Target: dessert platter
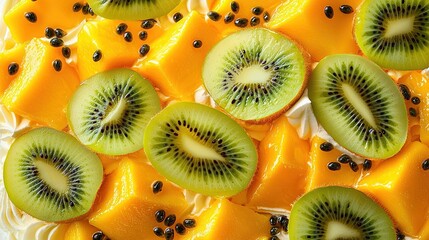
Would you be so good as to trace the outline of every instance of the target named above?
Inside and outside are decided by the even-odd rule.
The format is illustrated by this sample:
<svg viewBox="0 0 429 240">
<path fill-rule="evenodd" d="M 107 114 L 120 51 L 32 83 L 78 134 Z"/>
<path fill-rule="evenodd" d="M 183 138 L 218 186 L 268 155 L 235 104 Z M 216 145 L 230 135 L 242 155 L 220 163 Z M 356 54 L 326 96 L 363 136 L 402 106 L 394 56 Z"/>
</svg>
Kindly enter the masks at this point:
<svg viewBox="0 0 429 240">
<path fill-rule="evenodd" d="M 368 240 L 429 239 L 429 0 L 155 0 L 151 1 L 99 0 L 5 0 L 0 3 L 0 151 L 0 240 L 52 240 L 261 239 L 339 239 Z"/>
</svg>

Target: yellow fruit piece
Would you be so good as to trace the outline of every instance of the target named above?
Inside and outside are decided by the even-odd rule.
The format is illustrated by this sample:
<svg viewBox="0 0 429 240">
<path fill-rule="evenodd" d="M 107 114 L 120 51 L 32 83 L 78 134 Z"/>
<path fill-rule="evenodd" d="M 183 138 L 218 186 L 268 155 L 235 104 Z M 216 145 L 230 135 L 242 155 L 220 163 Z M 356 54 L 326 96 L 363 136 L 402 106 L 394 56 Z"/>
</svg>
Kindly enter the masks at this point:
<svg viewBox="0 0 429 240">
<path fill-rule="evenodd" d="M 235 204 L 226 199 L 222 199 L 215 202 L 205 211 L 198 217 L 196 219 L 196 227 L 189 229 L 189 232 L 184 235 L 183 239 L 202 240 L 227 240 L 250 239 L 254 240 L 259 239 L 266 239 L 266 237 L 269 233 L 270 228 L 269 221 L 269 217 L 265 215 L 259 214 L 246 207 Z"/>
<path fill-rule="evenodd" d="M 410 236 L 418 236 L 419 231 L 427 219 L 429 208 L 429 188 L 425 187 L 429 185 L 429 176 L 428 171 L 423 170 L 422 163 L 424 160 L 429 158 L 429 147 L 419 142 L 412 142 L 404 147 L 397 155 L 380 163 L 376 169 L 372 170 L 370 174 L 364 178 L 359 182 L 358 189 L 368 194 L 376 199 L 390 214 L 402 232 Z"/>
<path fill-rule="evenodd" d="M 89 21 L 84 24 L 78 35 L 77 50 L 77 64 L 81 81 L 99 72 L 115 68 L 127 67 L 131 67 L 140 56 L 139 50 L 143 44 L 149 44 L 161 35 L 163 31 L 157 23 L 150 29 L 144 29 L 140 26 L 142 21 L 125 21 L 105 19 L 100 20 Z M 94 55 L 96 51 L 100 51 L 101 55 L 100 59 L 97 61 L 94 60 Z M 122 34 L 118 34 L 117 29 L 120 25 L 126 27 Z M 128 41 L 125 39 L 132 39 Z M 139 37 L 142 36 L 143 40 Z"/>
<path fill-rule="evenodd" d="M 153 227 L 160 225 L 155 220 L 154 215 L 156 211 L 161 209 L 165 210 L 167 214 L 176 214 L 177 218 L 183 214 L 188 205 L 181 190 L 170 183 L 163 177 L 158 174 L 150 165 L 126 158 L 120 162 L 117 169 L 107 176 L 104 181 L 99 192 L 99 199 L 95 204 L 92 212 L 89 217 L 89 223 L 100 229 L 108 236 L 114 240 L 118 239 L 123 240 L 148 239 L 153 239 L 155 236 L 152 231 Z M 154 194 L 152 188 L 152 184 L 158 180 L 163 182 L 162 192 Z"/>
<path fill-rule="evenodd" d="M 13 38 L 17 42 L 22 42 L 30 40 L 34 37 L 43 37 L 45 32 L 46 27 L 59 28 L 66 30 L 78 25 L 86 16 L 81 11 L 77 12 L 73 12 L 73 5 L 80 1 L 72 0 L 63 0 L 59 1 L 53 0 L 41 0 L 37 1 L 31 0 L 20 0 L 14 7 L 5 14 L 4 19 L 5 22 L 9 28 Z M 37 17 L 35 22 L 29 21 L 27 16 L 32 13 Z"/>
<path fill-rule="evenodd" d="M 358 47 L 354 41 L 353 32 L 353 24 L 354 12 L 346 14 L 340 11 L 340 5 L 349 5 L 355 10 L 363 0 L 347 0 L 341 1 L 319 0 L 288 0 L 280 4 L 274 13 L 271 20 L 265 25 L 274 30 L 282 32 L 289 36 L 303 46 L 311 55 L 314 61 L 319 61 L 324 57 L 331 54 L 346 53 L 358 53 Z M 327 17 L 324 10 L 328 5 L 332 8 L 333 14 L 332 18 Z"/>
<path fill-rule="evenodd" d="M 38 39 L 34 39 L 28 43 L 25 49 L 25 55 L 23 59 L 20 73 L 7 89 L 2 97 L 1 102 L 8 110 L 33 121 L 42 124 L 61 130 L 67 126 L 66 111 L 66 107 L 72 94 L 79 84 L 79 79 L 75 70 L 67 64 L 61 52 L 61 48 L 54 48 L 47 42 Z M 54 60 L 59 60 L 63 63 L 60 71 L 56 71 L 53 66 Z"/>
<path fill-rule="evenodd" d="M 103 165 L 104 173 L 106 175 L 111 174 L 119 165 L 122 159 L 127 158 L 133 160 L 133 161 L 142 162 L 148 163 L 148 161 L 145 154 L 143 149 L 140 150 L 126 155 L 111 155 L 97 154 L 99 157 Z"/>
<path fill-rule="evenodd" d="M 322 151 L 319 146 L 326 141 L 318 136 L 314 136 L 311 141 L 310 160 L 311 169 L 308 178 L 308 184 L 306 188 L 308 192 L 309 191 L 318 187 L 334 185 L 337 186 L 347 186 L 352 187 L 356 185 L 362 174 L 362 168 L 360 168 L 355 173 L 348 164 L 341 164 L 341 169 L 334 171 L 328 169 L 328 164 L 331 162 L 337 162 L 338 157 L 342 155 L 340 151 L 334 148 L 333 150 L 329 151 Z"/>
<path fill-rule="evenodd" d="M 19 74 L 22 70 L 22 65 L 21 67 L 23 57 L 25 52 L 25 48 L 26 44 L 24 43 L 22 44 L 18 44 L 16 45 L 12 48 L 4 51 L 0 53 L 0 76 L 2 76 L 1 80 L 0 81 L 0 95 L 2 94 L 9 85 Z M 11 75 L 8 70 L 9 66 L 14 63 L 18 65 L 18 71 Z"/>
<path fill-rule="evenodd" d="M 427 218 L 426 222 L 423 227 L 421 231 L 420 230 L 419 239 L 421 240 L 425 240 L 429 239 L 429 211 L 427 214 Z"/>
<path fill-rule="evenodd" d="M 80 220 L 82 221 L 77 221 L 70 223 L 68 228 L 64 236 L 64 240 L 90 240 L 95 232 L 99 231 L 97 228 L 89 224 L 87 220 Z"/>
<path fill-rule="evenodd" d="M 139 59 L 133 68 L 142 75 L 148 79 L 165 94 L 171 97 L 183 100 L 193 100 L 193 95 L 195 90 L 202 85 L 202 66 L 206 55 L 211 48 L 219 39 L 219 35 L 214 27 L 207 24 L 202 15 L 195 11 L 188 15 L 170 28 L 166 30 L 164 34 L 150 45 L 150 50 L 146 58 Z M 202 42 L 200 47 L 194 47 L 194 42 L 198 40 Z"/>
<path fill-rule="evenodd" d="M 274 208 L 281 208 L 290 210 L 294 201 L 305 192 L 306 178 L 308 170 L 308 165 L 310 146 L 307 141 L 300 139 L 294 127 L 288 121 L 286 117 L 283 116 L 275 121 L 267 136 L 261 142 L 259 146 L 259 159 L 257 172 L 249 188 L 248 195 L 250 201 L 248 205 L 255 208 L 261 207 Z"/>
</svg>

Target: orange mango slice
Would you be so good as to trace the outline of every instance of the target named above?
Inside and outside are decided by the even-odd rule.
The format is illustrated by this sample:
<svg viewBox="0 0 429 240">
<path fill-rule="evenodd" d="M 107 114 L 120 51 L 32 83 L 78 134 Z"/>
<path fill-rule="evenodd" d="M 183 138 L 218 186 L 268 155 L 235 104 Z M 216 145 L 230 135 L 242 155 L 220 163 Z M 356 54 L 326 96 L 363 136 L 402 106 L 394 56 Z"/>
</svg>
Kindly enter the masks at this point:
<svg viewBox="0 0 429 240">
<path fill-rule="evenodd" d="M 202 66 L 206 55 L 211 48 L 219 40 L 219 35 L 214 27 L 207 24 L 202 15 L 194 11 L 166 30 L 164 34 L 150 45 L 150 50 L 146 57 L 138 60 L 132 68 L 150 80 L 163 93 L 174 98 L 185 100 L 193 100 L 193 95 L 195 90 L 202 85 Z M 194 47 L 194 41 L 201 41 L 201 47 Z"/>
<path fill-rule="evenodd" d="M 93 234 L 99 230 L 95 227 L 89 224 L 87 220 L 80 220 L 82 221 L 77 221 L 70 223 L 68 228 L 65 234 L 63 239 L 66 240 L 87 240 L 92 239 Z"/>
<path fill-rule="evenodd" d="M 259 154 L 258 169 L 249 188 L 248 194 L 249 200 L 249 206 L 256 208 L 264 207 L 269 208 L 281 208 L 290 210 L 294 201 L 305 192 L 306 178 L 308 170 L 308 165 L 310 146 L 307 141 L 300 139 L 294 127 L 288 121 L 286 117 L 283 116 L 274 122 L 272 127 L 266 136 L 261 142 L 259 146 Z"/>
<path fill-rule="evenodd" d="M 106 176 L 99 192 L 99 198 L 94 205 L 93 210 L 89 217 L 89 223 L 103 231 L 108 236 L 112 239 L 131 240 L 146 238 L 150 239 L 157 237 L 152 233 L 152 228 L 160 224 L 155 221 L 154 213 L 161 209 L 165 210 L 167 214 L 175 214 L 180 217 L 188 207 L 188 205 L 181 190 L 174 186 L 156 172 L 150 165 L 126 158 L 119 163 L 119 166 L 110 175 Z M 163 182 L 162 192 L 154 194 L 152 188 L 152 184 L 158 180 Z"/>
<path fill-rule="evenodd" d="M 362 168 L 355 172 L 351 168 L 348 164 L 341 164 L 341 169 L 334 171 L 328 169 L 328 164 L 331 162 L 337 162 L 338 157 L 342 155 L 340 151 L 334 148 L 330 151 L 322 151 L 319 146 L 326 141 L 317 135 L 311 139 L 310 162 L 311 167 L 308 178 L 308 183 L 305 190 L 309 191 L 318 187 L 334 185 L 339 186 L 348 186 L 352 187 L 356 185 L 362 174 Z"/>
<path fill-rule="evenodd" d="M 22 44 L 18 44 L 16 45 L 12 48 L 4 51 L 0 53 L 0 76 L 2 76 L 1 80 L 0 81 L 0 95 L 2 94 L 9 85 L 19 74 L 22 70 L 22 65 L 21 67 L 23 56 L 24 58 L 26 44 L 24 43 Z M 14 71 L 13 70 L 10 74 L 9 71 L 9 66 L 14 66 L 12 65 L 17 64 L 18 67 L 16 72 Z"/>
<path fill-rule="evenodd" d="M 189 229 L 188 233 L 182 239 L 203 240 L 218 240 L 220 239 L 225 240 L 248 239 L 262 239 L 268 235 L 270 227 L 269 222 L 269 217 L 265 215 L 259 214 L 246 207 L 235 204 L 225 199 L 220 199 L 215 202 L 206 210 L 202 214 L 196 218 L 196 227 Z"/>
<path fill-rule="evenodd" d="M 296 41 L 311 54 L 313 60 L 318 61 L 324 57 L 331 54 L 346 53 L 358 53 L 359 49 L 354 40 L 353 31 L 353 20 L 355 10 L 363 0 L 347 0 L 341 1 L 319 0 L 291 0 L 285 1 L 277 7 L 271 19 L 266 26 L 274 30 L 282 32 Z M 339 10 L 342 4 L 351 6 L 354 12 L 346 14 Z M 332 18 L 328 18 L 325 13 L 325 7 L 332 7 L 333 14 Z"/>
<path fill-rule="evenodd" d="M 13 38 L 17 42 L 22 42 L 30 40 L 34 37 L 43 37 L 45 32 L 45 27 L 60 28 L 66 30 L 78 25 L 86 16 L 80 11 L 77 12 L 73 11 L 73 5 L 80 1 L 72 0 L 61 0 L 63 1 L 49 0 L 38 1 L 30 0 L 20 0 L 14 7 L 5 14 L 4 19 L 5 22 L 9 28 Z M 28 15 L 34 14 L 36 18 L 36 22 L 28 21 L 33 18 Z"/>
<path fill-rule="evenodd" d="M 38 123 L 52 127 L 61 130 L 67 126 L 66 111 L 66 107 L 71 96 L 80 83 L 76 71 L 70 66 L 66 62 L 61 52 L 61 48 L 54 48 L 47 42 L 38 39 L 34 39 L 28 43 L 25 49 L 25 55 L 22 62 L 22 71 L 10 85 L 4 93 L 1 99 L 1 103 L 11 111 L 23 117 Z M 53 66 L 54 60 L 61 60 L 62 66 L 60 71 L 56 71 Z"/>
<path fill-rule="evenodd" d="M 429 185 L 429 172 L 422 169 L 422 162 L 429 157 L 429 147 L 417 141 L 406 145 L 397 155 L 380 163 L 377 168 L 359 182 L 358 189 L 368 194 L 376 199 L 390 214 L 402 232 L 410 236 L 418 236 L 419 231 L 427 219 L 429 208 L 429 188 L 425 187 Z"/>
<path fill-rule="evenodd" d="M 89 21 L 84 24 L 78 35 L 77 50 L 77 65 L 81 81 L 86 79 L 96 73 L 115 68 L 127 67 L 131 67 L 140 56 L 139 50 L 143 44 L 148 44 L 161 35 L 163 31 L 157 23 L 150 29 L 145 29 L 141 28 L 141 21 L 126 21 L 103 19 L 95 21 Z M 100 52 L 101 56 L 98 60 L 94 60 L 94 55 L 96 51 Z M 122 32 L 117 33 L 117 28 L 121 26 L 126 26 Z"/>
</svg>

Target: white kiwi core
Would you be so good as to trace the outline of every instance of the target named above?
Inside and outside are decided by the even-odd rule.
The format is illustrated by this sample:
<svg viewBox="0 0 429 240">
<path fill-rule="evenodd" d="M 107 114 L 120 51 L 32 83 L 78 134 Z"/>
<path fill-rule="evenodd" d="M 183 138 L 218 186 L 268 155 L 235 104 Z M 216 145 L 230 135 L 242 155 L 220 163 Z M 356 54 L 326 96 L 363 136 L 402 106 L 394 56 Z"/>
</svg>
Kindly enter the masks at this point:
<svg viewBox="0 0 429 240">
<path fill-rule="evenodd" d="M 344 83 L 343 82 L 342 87 L 342 88 L 347 99 L 357 111 L 358 111 L 365 121 L 369 123 L 373 128 L 377 128 L 377 126 L 375 118 L 372 112 L 368 106 L 359 94 L 354 88 L 354 87 L 348 84 Z"/>
<path fill-rule="evenodd" d="M 351 227 L 340 222 L 334 221 L 330 221 L 327 225 L 326 230 L 326 234 L 325 238 L 326 240 L 347 239 L 360 239 L 362 238 L 361 233 L 357 230 Z"/>
<path fill-rule="evenodd" d="M 409 33 L 414 29 L 414 23 L 415 17 L 411 16 L 407 18 L 403 18 L 395 20 L 389 20 L 387 23 L 386 31 L 384 35 L 387 39 L 388 38 Z"/>
<path fill-rule="evenodd" d="M 250 66 L 245 68 L 237 75 L 236 80 L 239 83 L 247 84 L 258 83 L 264 83 L 268 82 L 271 78 L 271 73 L 266 70 L 265 70 L 260 66 L 256 65 L 252 65 Z"/>
<path fill-rule="evenodd" d="M 35 159 L 34 164 L 38 170 L 40 178 L 59 193 L 65 193 L 69 190 L 68 181 L 67 177 L 63 175 L 60 171 L 53 166 L 49 164 L 43 160 L 36 160 Z"/>
<path fill-rule="evenodd" d="M 213 149 L 207 146 L 196 140 L 191 136 L 188 134 L 184 133 L 179 135 L 181 137 L 179 137 L 181 144 L 181 148 L 186 152 L 190 154 L 196 158 L 207 159 L 209 159 L 221 161 L 225 161 L 224 157 L 223 157 L 217 152 Z"/>
<path fill-rule="evenodd" d="M 124 112 L 127 108 L 127 104 L 125 100 L 124 99 L 120 99 L 117 103 L 112 106 L 112 108 L 108 109 L 106 118 L 105 118 L 101 121 L 101 125 L 103 125 L 110 122 L 116 122 L 123 118 L 122 117 Z"/>
</svg>

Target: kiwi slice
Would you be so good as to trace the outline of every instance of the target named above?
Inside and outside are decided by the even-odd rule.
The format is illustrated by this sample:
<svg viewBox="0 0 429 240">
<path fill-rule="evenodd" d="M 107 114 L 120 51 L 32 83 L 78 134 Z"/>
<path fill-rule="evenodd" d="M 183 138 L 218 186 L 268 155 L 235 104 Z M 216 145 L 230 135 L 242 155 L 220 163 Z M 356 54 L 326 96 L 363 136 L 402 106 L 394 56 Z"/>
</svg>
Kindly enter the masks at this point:
<svg viewBox="0 0 429 240">
<path fill-rule="evenodd" d="M 340 54 L 328 56 L 321 60 L 313 71 L 309 81 L 308 94 L 311 101 L 312 108 L 317 120 L 334 140 L 348 150 L 363 157 L 373 159 L 384 159 L 392 156 L 398 152 L 404 144 L 407 136 L 408 122 L 405 104 L 397 86 L 394 82 L 378 65 L 367 59 L 357 55 Z"/>
<path fill-rule="evenodd" d="M 354 31 L 356 41 L 364 54 L 376 63 L 384 68 L 403 70 L 414 70 L 423 69 L 429 67 L 429 1 L 425 0 L 365 0 L 358 10 L 355 19 L 355 26 Z"/>
<path fill-rule="evenodd" d="M 126 20 L 141 20 L 155 18 L 160 17 L 167 14 L 177 6 L 180 2 L 180 0 L 87 0 L 88 3 L 92 9 L 96 14 L 105 18 L 111 19 Z"/>
<path fill-rule="evenodd" d="M 215 109 L 198 103 L 180 102 L 168 106 L 155 116 L 149 123 L 145 131 L 144 144 L 145 153 L 155 169 L 169 180 L 183 188 L 206 195 L 215 196 L 230 196 L 238 193 L 247 187 L 255 172 L 257 163 L 257 154 L 254 144 L 243 128 L 239 124 L 223 113 Z"/>
<path fill-rule="evenodd" d="M 383 208 L 363 193 L 353 188 L 342 187 L 338 186 L 329 186 L 315 189 L 307 193 L 297 200 L 292 207 L 289 224 L 289 235 L 290 239 L 315 239 L 338 240 L 342 239 L 347 240 L 378 240 L 396 239 L 396 232 L 392 221 Z"/>
<path fill-rule="evenodd" d="M 31 130 L 17 138 L 11 146 L 4 161 L 3 176 L 5 188 L 10 199 L 15 206 L 32 216 L 43 221 L 56 222 L 70 220 L 86 214 L 90 209 L 95 199 L 103 178 L 103 167 L 97 155 L 81 145 L 77 139 L 66 133 L 46 127 Z"/>
<path fill-rule="evenodd" d="M 306 86 L 308 71 L 308 60 L 299 47 L 285 36 L 267 29 L 258 28 L 239 31 L 226 37 L 211 49 L 206 57 L 203 67 L 203 80 L 205 88 L 216 103 L 234 117 L 243 120 L 251 122 L 266 122 L 282 113 L 298 100 Z"/>
<path fill-rule="evenodd" d="M 119 68 L 98 73 L 83 82 L 75 92 L 72 97 L 69 103 L 67 113 L 69 125 L 72 130 L 81 142 L 94 151 L 108 155 L 119 155 L 131 153 L 143 148 L 143 132 L 150 118 L 157 113 L 161 109 L 159 97 L 150 82 L 142 77 L 136 72 L 132 70 Z"/>
</svg>

